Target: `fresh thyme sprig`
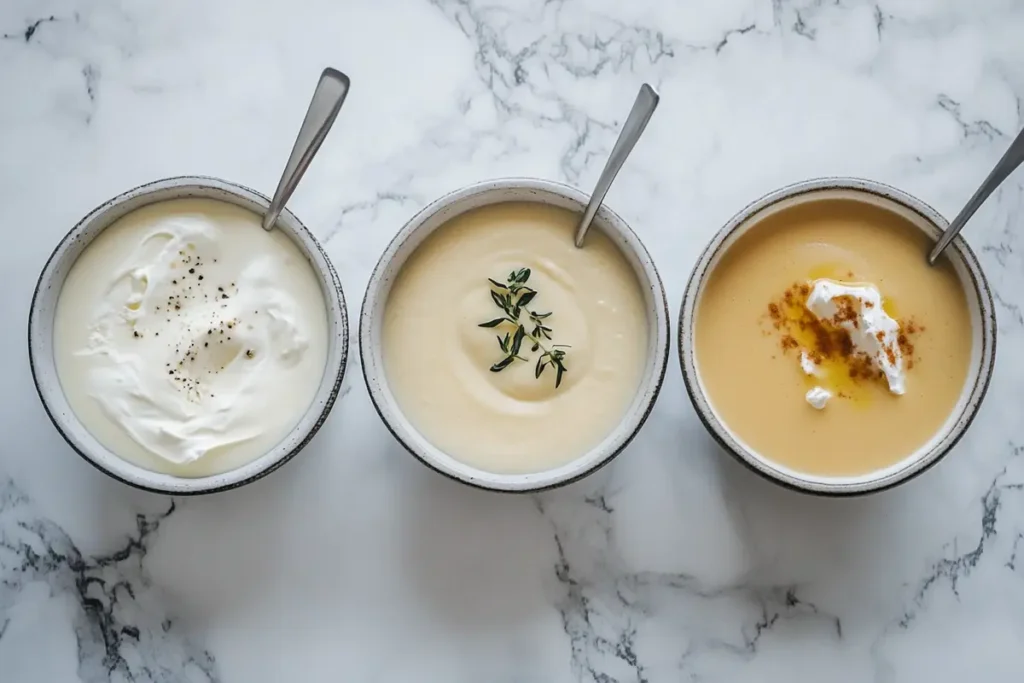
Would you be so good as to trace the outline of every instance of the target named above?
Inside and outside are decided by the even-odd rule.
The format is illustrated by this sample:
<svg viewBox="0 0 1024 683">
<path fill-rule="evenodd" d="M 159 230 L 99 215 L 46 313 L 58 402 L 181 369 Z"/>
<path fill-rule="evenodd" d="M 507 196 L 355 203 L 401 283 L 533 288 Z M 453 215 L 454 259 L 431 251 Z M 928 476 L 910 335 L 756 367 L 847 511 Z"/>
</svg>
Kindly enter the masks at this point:
<svg viewBox="0 0 1024 683">
<path fill-rule="evenodd" d="M 505 315 L 480 324 L 484 328 L 495 328 L 505 325 L 515 328 L 497 337 L 498 343 L 504 356 L 490 367 L 491 372 L 499 372 L 518 360 L 529 362 L 521 354 L 524 340 L 531 342 L 531 352 L 543 351 L 537 358 L 534 377 L 539 378 L 549 364 L 555 371 L 555 388 L 559 387 L 563 376 L 567 369 L 564 362 L 566 345 L 551 345 L 549 349 L 544 342 L 552 339 L 552 329 L 544 321 L 551 316 L 551 312 L 541 313 L 525 308 L 537 297 L 537 291 L 526 285 L 532 272 L 527 267 L 511 272 L 504 284 L 489 278 L 491 299 Z M 531 332 L 527 332 L 526 327 L 520 323 L 520 316 L 525 309 L 533 328 Z"/>
</svg>

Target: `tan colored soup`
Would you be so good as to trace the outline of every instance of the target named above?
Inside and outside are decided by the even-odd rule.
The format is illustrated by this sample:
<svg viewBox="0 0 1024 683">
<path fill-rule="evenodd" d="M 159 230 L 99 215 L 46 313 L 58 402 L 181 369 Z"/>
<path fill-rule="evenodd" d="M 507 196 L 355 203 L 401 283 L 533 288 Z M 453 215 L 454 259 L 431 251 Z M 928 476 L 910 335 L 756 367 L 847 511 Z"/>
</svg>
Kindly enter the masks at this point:
<svg viewBox="0 0 1024 683">
<path fill-rule="evenodd" d="M 479 208 L 453 218 L 426 239 L 403 266 L 391 290 L 385 307 L 382 337 L 384 368 L 394 396 L 411 423 L 435 446 L 458 460 L 493 473 L 532 473 L 550 470 L 580 457 L 603 440 L 621 420 L 636 394 L 646 361 L 648 328 L 643 293 L 632 268 L 612 241 L 594 229 L 581 250 L 572 243 L 577 216 L 566 210 L 538 203 L 512 202 Z M 503 324 L 492 329 L 477 326 L 503 314 L 492 300 L 488 277 L 504 282 L 511 270 L 531 268 L 528 284 L 538 292 L 527 308 L 543 315 L 553 338 L 544 344 L 567 344 L 563 382 L 555 387 L 555 370 L 549 366 L 536 378 L 536 353 L 524 342 L 520 359 L 497 373 L 489 370 L 503 355 L 496 337 L 515 329 Z"/>
<path fill-rule="evenodd" d="M 698 372 L 716 413 L 734 434 L 764 457 L 802 473 L 821 476 L 848 476 L 868 473 L 897 463 L 928 441 L 949 417 L 965 384 L 972 342 L 971 320 L 962 286 L 951 266 L 928 267 L 925 257 L 931 240 L 897 214 L 855 200 L 829 199 L 808 202 L 768 216 L 731 245 L 710 275 L 699 300 L 695 324 L 695 349 Z M 811 378 L 801 370 L 798 353 L 784 350 L 767 310 L 770 301 L 795 283 L 819 278 L 874 284 L 884 296 L 884 308 L 903 325 L 909 319 L 920 329 L 914 337 L 912 366 L 906 371 L 907 390 L 903 396 L 892 395 L 883 381 L 857 381 L 831 367 L 825 380 Z M 809 387 L 823 383 L 838 395 L 821 411 L 813 409 L 803 398 Z"/>
</svg>

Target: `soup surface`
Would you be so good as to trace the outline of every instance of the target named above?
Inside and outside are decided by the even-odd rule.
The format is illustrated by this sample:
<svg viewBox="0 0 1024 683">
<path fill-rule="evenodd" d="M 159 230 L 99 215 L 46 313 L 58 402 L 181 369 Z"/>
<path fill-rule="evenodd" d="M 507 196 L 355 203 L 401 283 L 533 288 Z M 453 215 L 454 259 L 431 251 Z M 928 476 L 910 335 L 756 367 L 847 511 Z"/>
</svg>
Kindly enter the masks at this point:
<svg viewBox="0 0 1024 683">
<path fill-rule="evenodd" d="M 932 241 L 900 215 L 854 199 L 822 199 L 805 202 L 764 217 L 731 245 L 711 272 L 699 300 L 695 324 L 695 350 L 699 375 L 717 415 L 736 436 L 764 457 L 802 473 L 823 476 L 850 476 L 868 473 L 899 462 L 929 440 L 950 416 L 965 383 L 972 346 L 972 327 L 963 287 L 949 263 L 928 267 L 925 256 Z M 862 332 L 868 312 L 895 322 L 890 359 L 898 362 L 887 372 L 849 342 Z M 881 295 L 877 309 L 869 299 L 837 295 L 837 321 L 849 313 L 840 327 L 819 319 L 807 307 L 820 282 L 834 292 L 874 292 Z"/>
<path fill-rule="evenodd" d="M 404 414 L 432 444 L 455 459 L 492 473 L 527 473 L 547 471 L 576 459 L 601 442 L 620 421 L 638 390 L 646 360 L 648 328 L 644 296 L 633 270 L 617 247 L 599 231 L 592 229 L 582 250 L 572 244 L 577 216 L 566 210 L 538 203 L 512 202 L 482 207 L 457 216 L 431 234 L 406 261 L 392 287 L 385 308 L 382 338 L 385 372 L 392 391 Z"/>
</svg>

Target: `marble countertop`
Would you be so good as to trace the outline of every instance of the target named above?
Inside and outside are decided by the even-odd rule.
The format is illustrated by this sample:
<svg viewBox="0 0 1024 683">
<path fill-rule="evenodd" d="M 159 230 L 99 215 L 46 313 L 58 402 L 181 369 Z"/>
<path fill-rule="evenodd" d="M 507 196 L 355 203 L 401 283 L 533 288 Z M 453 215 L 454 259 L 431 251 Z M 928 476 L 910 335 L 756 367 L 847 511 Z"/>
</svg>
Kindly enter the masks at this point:
<svg viewBox="0 0 1024 683">
<path fill-rule="evenodd" d="M 326 245 L 355 313 L 372 266 L 399 225 L 430 200 L 469 181 L 530 174 L 591 188 L 641 81 L 659 87 L 663 103 L 607 199 L 656 255 L 673 309 L 704 241 L 745 203 L 783 184 L 819 175 L 861 175 L 902 187 L 950 215 L 965 201 L 1024 122 L 1024 6 L 1016 0 L 879 0 L 618 1 L 614 0 L 304 0 L 287 3 L 79 0 L 6 0 L 0 10 L 0 220 L 10 241 L 0 252 L 0 378 L 0 681 L 380 681 L 637 683 L 663 681 L 1004 681 L 1024 679 L 1024 225 L 1024 172 L 1017 173 L 966 230 L 991 280 L 999 310 L 999 351 L 994 383 L 972 429 L 946 461 L 897 491 L 854 500 L 820 500 L 775 488 L 732 463 L 707 437 L 687 399 L 674 357 L 653 418 L 614 464 L 578 485 L 532 497 L 472 491 L 430 472 L 396 445 L 371 408 L 355 358 L 331 418 L 309 448 L 279 472 L 239 491 L 181 500 L 138 492 L 104 477 L 71 452 L 50 425 L 31 386 L 24 325 L 35 277 L 56 241 L 91 207 L 129 187 L 160 177 L 206 173 L 272 192 L 320 70 L 330 64 L 350 74 L 353 88 L 338 123 L 290 205 Z"/>
</svg>

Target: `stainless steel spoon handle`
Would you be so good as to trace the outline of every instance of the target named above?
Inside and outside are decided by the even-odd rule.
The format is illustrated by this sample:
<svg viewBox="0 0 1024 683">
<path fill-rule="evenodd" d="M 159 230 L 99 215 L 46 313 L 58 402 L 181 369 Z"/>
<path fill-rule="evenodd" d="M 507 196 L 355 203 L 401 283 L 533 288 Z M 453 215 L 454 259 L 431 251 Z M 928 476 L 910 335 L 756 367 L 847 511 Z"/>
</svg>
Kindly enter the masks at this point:
<svg viewBox="0 0 1024 683">
<path fill-rule="evenodd" d="M 581 247 L 587 232 L 614 179 L 646 127 L 660 100 L 658 93 L 650 85 L 645 83 L 641 87 L 639 92 L 595 188 L 576 231 L 575 238 L 575 247 Z"/>
<path fill-rule="evenodd" d="M 350 88 L 350 80 L 346 75 L 332 68 L 326 68 L 322 73 L 287 163 L 262 223 L 264 228 L 268 230 L 272 229 L 277 219 L 327 135 L 338 114 Z"/>
<path fill-rule="evenodd" d="M 952 241 L 978 209 L 1006 178 L 1019 166 L 1024 162 L 1024 131 L 1021 131 L 1013 141 L 1009 148 L 979 188 L 945 231 L 928 256 L 929 263 L 934 265 L 941 253 Z"/>
</svg>

